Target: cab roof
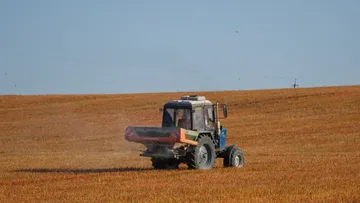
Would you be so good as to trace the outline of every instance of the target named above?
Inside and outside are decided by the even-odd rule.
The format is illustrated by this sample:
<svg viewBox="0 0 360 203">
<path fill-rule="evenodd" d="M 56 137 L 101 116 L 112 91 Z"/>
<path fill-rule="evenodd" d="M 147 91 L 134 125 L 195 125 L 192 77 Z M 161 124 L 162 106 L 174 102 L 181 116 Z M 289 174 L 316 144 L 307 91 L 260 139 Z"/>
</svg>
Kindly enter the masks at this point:
<svg viewBox="0 0 360 203">
<path fill-rule="evenodd" d="M 183 96 L 178 100 L 172 100 L 166 103 L 165 106 L 166 107 L 186 107 L 190 108 L 195 106 L 208 105 L 212 105 L 212 102 L 208 100 L 203 96 L 195 95 L 185 95 L 187 96 Z"/>
</svg>

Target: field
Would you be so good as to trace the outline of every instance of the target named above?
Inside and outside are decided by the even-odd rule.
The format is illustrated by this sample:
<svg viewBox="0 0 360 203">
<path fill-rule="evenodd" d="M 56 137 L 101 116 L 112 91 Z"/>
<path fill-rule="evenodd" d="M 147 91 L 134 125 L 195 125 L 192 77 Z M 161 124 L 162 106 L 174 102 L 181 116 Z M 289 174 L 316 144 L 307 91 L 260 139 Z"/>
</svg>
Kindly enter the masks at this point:
<svg viewBox="0 0 360 203">
<path fill-rule="evenodd" d="M 360 86 L 305 88 L 270 90 L 213 92 L 200 93 L 215 102 L 217 100 L 228 104 L 229 117 L 221 122 L 228 130 L 228 144 L 235 144 L 241 147 L 245 154 L 245 167 L 241 169 L 222 168 L 222 159 L 218 159 L 213 170 L 199 171 L 189 170 L 183 164 L 179 170 L 160 171 L 153 170 L 149 158 L 139 157 L 139 150 L 144 148 L 138 144 L 125 142 L 123 138 L 125 129 L 127 125 L 160 126 L 161 117 L 159 109 L 166 100 L 175 99 L 187 93 L 170 93 L 107 95 L 58 95 L 36 96 L 0 96 L 0 202 L 243 202 L 360 202 Z"/>
</svg>

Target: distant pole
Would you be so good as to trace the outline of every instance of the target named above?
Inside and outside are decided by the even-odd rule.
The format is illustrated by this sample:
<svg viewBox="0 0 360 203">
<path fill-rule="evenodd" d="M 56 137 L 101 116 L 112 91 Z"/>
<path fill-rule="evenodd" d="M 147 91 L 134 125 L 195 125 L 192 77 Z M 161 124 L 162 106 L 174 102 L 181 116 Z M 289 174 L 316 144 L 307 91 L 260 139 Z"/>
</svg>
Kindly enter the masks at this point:
<svg viewBox="0 0 360 203">
<path fill-rule="evenodd" d="M 297 79 L 295 77 L 295 81 L 293 85 L 293 88 L 299 87 L 300 86 L 296 83 L 297 81 Z"/>
</svg>

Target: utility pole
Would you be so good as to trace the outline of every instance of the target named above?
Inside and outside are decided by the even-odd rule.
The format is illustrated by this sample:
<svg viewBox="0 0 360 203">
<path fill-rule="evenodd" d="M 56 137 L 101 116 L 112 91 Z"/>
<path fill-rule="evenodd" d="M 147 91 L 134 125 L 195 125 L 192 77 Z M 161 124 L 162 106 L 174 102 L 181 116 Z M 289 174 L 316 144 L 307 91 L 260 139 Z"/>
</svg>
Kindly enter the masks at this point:
<svg viewBox="0 0 360 203">
<path fill-rule="evenodd" d="M 295 88 L 300 86 L 296 83 L 297 79 L 295 77 L 295 81 L 293 85 L 291 85 Z"/>
</svg>

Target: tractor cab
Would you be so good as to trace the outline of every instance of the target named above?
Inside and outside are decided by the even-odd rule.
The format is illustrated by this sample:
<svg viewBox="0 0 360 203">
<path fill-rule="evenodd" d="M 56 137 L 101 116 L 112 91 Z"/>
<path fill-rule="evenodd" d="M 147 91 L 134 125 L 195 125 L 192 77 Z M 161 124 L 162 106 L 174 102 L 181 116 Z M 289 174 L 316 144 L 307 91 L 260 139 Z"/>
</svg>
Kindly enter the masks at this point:
<svg viewBox="0 0 360 203">
<path fill-rule="evenodd" d="M 177 127 L 195 131 L 202 132 L 206 131 L 214 132 L 216 128 L 215 109 L 213 103 L 205 98 L 205 96 L 191 95 L 189 96 L 183 96 L 178 100 L 173 100 L 166 103 L 163 108 L 160 109 L 163 113 L 162 127 Z M 224 114 L 225 118 L 227 114 L 226 105 L 223 105 Z"/>
</svg>

